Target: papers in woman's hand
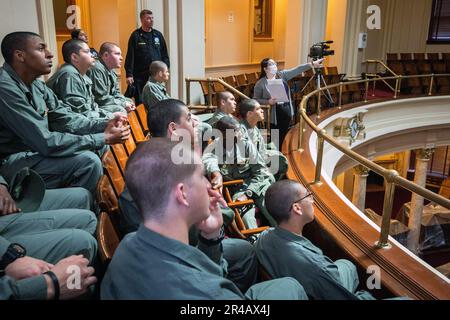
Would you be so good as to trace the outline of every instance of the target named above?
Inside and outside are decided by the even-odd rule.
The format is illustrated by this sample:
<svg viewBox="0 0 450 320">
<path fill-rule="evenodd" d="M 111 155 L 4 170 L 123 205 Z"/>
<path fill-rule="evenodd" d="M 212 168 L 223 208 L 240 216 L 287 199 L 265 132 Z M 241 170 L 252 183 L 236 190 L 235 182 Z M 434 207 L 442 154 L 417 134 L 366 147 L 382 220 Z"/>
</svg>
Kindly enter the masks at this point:
<svg viewBox="0 0 450 320">
<path fill-rule="evenodd" d="M 272 80 L 268 80 L 268 90 L 271 95 L 271 98 L 276 99 L 277 102 L 289 102 L 289 98 L 286 92 L 286 90 L 282 80 L 280 79 L 274 79 Z"/>
</svg>

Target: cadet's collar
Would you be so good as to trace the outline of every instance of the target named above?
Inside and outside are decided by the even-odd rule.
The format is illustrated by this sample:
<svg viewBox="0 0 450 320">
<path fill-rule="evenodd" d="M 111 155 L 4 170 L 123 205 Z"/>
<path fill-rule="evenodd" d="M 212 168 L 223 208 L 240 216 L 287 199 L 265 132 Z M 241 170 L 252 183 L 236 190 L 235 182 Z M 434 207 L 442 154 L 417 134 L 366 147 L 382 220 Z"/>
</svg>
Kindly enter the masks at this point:
<svg viewBox="0 0 450 320">
<path fill-rule="evenodd" d="M 221 268 L 202 252 L 196 248 L 173 239 L 168 238 L 149 229 L 142 224 L 141 224 L 136 234 L 136 238 L 140 241 L 144 242 L 146 246 L 150 246 L 155 248 L 160 251 L 162 251 L 166 254 L 171 255 L 182 261 L 186 264 L 200 270 L 207 270 L 212 273 L 219 275 L 222 274 Z"/>
<path fill-rule="evenodd" d="M 13 68 L 9 64 L 5 62 L 3 66 L 3 68 L 10 76 L 13 80 L 17 82 L 22 91 L 26 93 L 30 93 L 30 88 L 24 83 L 20 77 Z"/>
<path fill-rule="evenodd" d="M 252 128 L 251 128 L 249 123 L 246 119 L 242 121 L 242 126 L 246 128 L 247 129 L 254 129 Z"/>
<path fill-rule="evenodd" d="M 159 82 L 153 78 L 151 77 L 150 76 L 148 81 L 152 83 L 156 84 L 163 88 L 165 88 L 165 83 L 163 82 Z"/>
<path fill-rule="evenodd" d="M 87 74 L 83 75 L 82 75 L 76 67 L 69 63 L 65 63 L 61 68 L 62 69 L 66 69 L 71 72 L 76 73 L 86 84 L 91 85 L 92 85 L 92 81 Z"/>
<path fill-rule="evenodd" d="M 308 239 L 304 237 L 289 231 L 285 229 L 278 226 L 273 231 L 274 233 L 280 237 L 289 241 L 297 242 L 311 250 L 315 252 L 318 252 L 318 248 L 311 243 Z"/>
</svg>

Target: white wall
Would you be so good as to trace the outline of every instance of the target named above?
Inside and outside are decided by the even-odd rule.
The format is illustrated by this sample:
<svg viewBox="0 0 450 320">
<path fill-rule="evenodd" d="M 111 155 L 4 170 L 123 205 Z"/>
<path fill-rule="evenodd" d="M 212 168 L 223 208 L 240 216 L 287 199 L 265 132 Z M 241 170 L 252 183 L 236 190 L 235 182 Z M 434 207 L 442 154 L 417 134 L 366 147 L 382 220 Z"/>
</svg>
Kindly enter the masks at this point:
<svg viewBox="0 0 450 320">
<path fill-rule="evenodd" d="M 29 31 L 39 33 L 39 24 L 38 19 L 36 2 L 32 0 L 0 0 L 0 40 L 1 42 L 6 34 L 16 31 Z M 0 64 L 2 65 L 4 61 L 3 57 L 0 57 Z"/>
</svg>

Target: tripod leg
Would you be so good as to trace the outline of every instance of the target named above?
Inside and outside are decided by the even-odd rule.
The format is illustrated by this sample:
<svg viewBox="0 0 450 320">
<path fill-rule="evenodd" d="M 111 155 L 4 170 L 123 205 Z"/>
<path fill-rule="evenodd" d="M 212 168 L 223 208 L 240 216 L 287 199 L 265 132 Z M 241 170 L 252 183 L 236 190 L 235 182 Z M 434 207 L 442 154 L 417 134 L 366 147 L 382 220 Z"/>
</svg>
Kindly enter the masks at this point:
<svg viewBox="0 0 450 320">
<path fill-rule="evenodd" d="M 330 104 L 330 105 L 332 108 L 335 104 L 332 98 L 332 96 L 328 88 L 327 87 L 326 92 L 324 95 L 327 99 Z M 320 79 L 323 83 L 326 88 L 327 86 L 327 85 L 323 76 L 324 75 L 320 75 Z M 320 83 L 320 81 L 318 82 Z M 320 84 L 319 85 L 320 88 Z"/>
</svg>

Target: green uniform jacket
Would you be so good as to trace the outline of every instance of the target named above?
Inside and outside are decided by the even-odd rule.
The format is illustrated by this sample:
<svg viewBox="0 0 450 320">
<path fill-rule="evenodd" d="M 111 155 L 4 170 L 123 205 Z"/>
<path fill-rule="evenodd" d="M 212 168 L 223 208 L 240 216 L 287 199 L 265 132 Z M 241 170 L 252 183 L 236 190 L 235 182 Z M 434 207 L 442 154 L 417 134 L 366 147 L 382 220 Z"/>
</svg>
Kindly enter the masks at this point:
<svg viewBox="0 0 450 320">
<path fill-rule="evenodd" d="M 15 280 L 7 276 L 0 277 L 0 300 L 6 300 L 10 299 L 19 300 L 45 300 L 47 297 L 47 286 L 46 281 L 44 276 L 38 276 L 18 281 Z"/>
<path fill-rule="evenodd" d="M 217 109 L 215 113 L 214 113 L 212 117 L 208 122 L 209 125 L 214 128 L 217 122 L 221 119 L 226 116 L 231 116 L 231 115 Z"/>
<path fill-rule="evenodd" d="M 34 152 L 46 157 L 65 157 L 80 153 L 84 151 L 101 149 L 105 144 L 104 132 L 107 122 L 103 119 L 89 119 L 81 115 L 71 112 L 69 108 L 61 103 L 53 92 L 40 80 L 35 80 L 29 88 L 24 84 L 12 68 L 6 62 L 0 72 L 0 159 L 5 159 L 14 154 Z"/>
<path fill-rule="evenodd" d="M 274 176 L 270 173 L 264 162 L 264 159 L 259 155 L 254 146 L 245 139 L 243 139 L 236 149 L 236 159 L 233 159 L 233 154 L 227 153 L 222 146 L 222 139 L 218 138 L 207 148 L 203 156 L 202 160 L 205 166 L 205 171 L 208 173 L 220 171 L 223 177 L 224 181 L 243 179 L 245 184 L 235 197 L 238 197 L 240 193 L 250 189 L 256 197 L 263 197 L 266 191 L 275 180 Z"/>
<path fill-rule="evenodd" d="M 264 139 L 259 128 L 257 127 L 251 128 L 249 123 L 245 120 L 241 122 L 241 127 L 244 137 L 248 138 L 250 142 L 254 145 L 256 149 L 264 160 L 267 166 L 277 165 L 275 172 L 271 171 L 276 176 L 282 178 L 288 169 L 288 161 L 286 157 L 279 151 L 278 151 L 273 143 L 267 144 Z M 272 163 L 275 159 L 278 163 L 276 164 Z"/>
<path fill-rule="evenodd" d="M 71 107 L 74 112 L 82 114 L 89 118 L 112 118 L 112 112 L 123 112 L 123 108 L 116 105 L 109 105 L 100 107 L 95 101 L 92 89 L 92 80 L 86 75 L 81 75 L 77 69 L 73 65 L 65 63 L 60 68 L 47 82 L 47 86 L 52 89 L 59 99 Z"/>
<path fill-rule="evenodd" d="M 95 101 L 99 106 L 101 108 L 107 108 L 110 106 L 117 106 L 122 108 L 122 110 L 117 109 L 122 112 L 126 113 L 125 107 L 126 108 L 127 103 L 134 104 L 132 100 L 122 95 L 120 91 L 119 86 L 118 76 L 114 70 L 109 70 L 105 65 L 101 59 L 95 62 L 95 66 L 87 72 L 87 76 L 91 79 L 92 83 L 92 90 L 94 97 Z"/>
<path fill-rule="evenodd" d="M 350 281 L 343 281 L 337 264 L 323 254 L 321 250 L 304 237 L 300 236 L 281 228 L 277 228 L 267 230 L 260 235 L 256 243 L 257 256 L 259 261 L 270 275 L 275 278 L 284 277 L 292 277 L 299 281 L 310 298 L 320 300 L 339 300 L 358 299 L 357 295 L 349 291 L 344 285 L 345 282 L 349 282 L 358 283 L 359 279 L 344 279 Z M 360 299 L 374 299 L 369 293 L 362 291 Z M 355 277 L 358 277 L 355 271 Z"/>
<path fill-rule="evenodd" d="M 168 94 L 164 83 L 158 82 L 151 78 L 150 77 L 143 89 L 142 97 L 142 101 L 148 111 L 153 106 L 162 100 L 166 100 L 172 98 Z"/>
<path fill-rule="evenodd" d="M 244 299 L 245 297 L 231 281 L 224 278 L 224 270 L 223 265 L 227 263 L 222 259 L 221 250 L 221 245 L 197 248 L 163 236 L 148 229 L 141 225 L 137 232 L 127 235 L 121 242 L 109 266 L 101 285 L 101 299 L 121 299 L 188 300 L 211 299 Z M 207 247 L 207 254 L 201 252 Z"/>
</svg>

